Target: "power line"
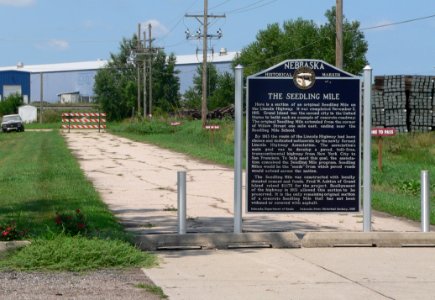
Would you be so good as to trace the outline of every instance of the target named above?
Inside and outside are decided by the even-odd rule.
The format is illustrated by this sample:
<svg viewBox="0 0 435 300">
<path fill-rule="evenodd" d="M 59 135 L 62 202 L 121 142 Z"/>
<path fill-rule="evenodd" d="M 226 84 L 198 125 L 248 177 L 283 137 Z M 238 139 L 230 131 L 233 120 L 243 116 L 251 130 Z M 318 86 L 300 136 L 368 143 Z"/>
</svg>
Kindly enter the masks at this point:
<svg viewBox="0 0 435 300">
<path fill-rule="evenodd" d="M 390 23 L 374 26 L 362 28 L 359 30 L 363 30 L 362 31 L 374 29 L 386 27 L 397 25 L 419 21 L 427 19 L 434 18 L 435 16 L 435 14 L 427 16 L 415 18 L 401 21 Z"/>
<path fill-rule="evenodd" d="M 275 2 L 279 0 L 270 0 L 267 2 L 263 4 L 260 3 L 268 0 L 258 0 L 258 1 L 240 8 L 232 10 L 226 12 L 226 14 L 231 14 L 242 13 L 256 9 L 266 6 Z M 258 4 L 262 4 L 257 6 L 254 6 Z"/>
<path fill-rule="evenodd" d="M 216 5 L 212 7 L 210 7 L 210 9 L 214 9 L 222 6 L 231 1 L 232 0 L 226 0 L 222 2 L 221 3 Z"/>
<path fill-rule="evenodd" d="M 176 27 L 184 20 L 185 14 L 186 13 L 184 13 L 170 30 L 165 34 L 161 37 L 157 38 L 160 39 L 164 39 L 175 30 Z M 186 11 L 191 9 L 194 6 L 198 0 L 194 0 L 191 5 L 190 4 L 186 10 Z"/>
</svg>

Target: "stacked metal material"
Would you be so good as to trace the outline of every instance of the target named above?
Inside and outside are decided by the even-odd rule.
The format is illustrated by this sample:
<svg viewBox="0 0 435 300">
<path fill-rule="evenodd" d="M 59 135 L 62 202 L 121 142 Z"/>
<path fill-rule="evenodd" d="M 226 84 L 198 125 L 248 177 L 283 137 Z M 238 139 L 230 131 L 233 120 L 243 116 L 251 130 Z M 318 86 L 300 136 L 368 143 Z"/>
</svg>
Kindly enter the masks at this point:
<svg viewBox="0 0 435 300">
<path fill-rule="evenodd" d="M 421 132 L 435 130 L 435 100 L 434 91 L 435 89 L 434 78 L 429 76 L 406 76 L 400 75 L 396 76 L 376 76 L 373 94 L 372 109 L 372 126 L 394 127 L 399 132 Z"/>
<path fill-rule="evenodd" d="M 427 76 L 414 76 L 412 78 L 409 99 L 409 106 L 411 111 L 409 120 L 411 131 L 421 132 L 428 131 L 432 130 L 435 126 L 433 119 L 433 112 L 435 108 L 434 101 L 434 83 L 431 77 Z"/>
</svg>

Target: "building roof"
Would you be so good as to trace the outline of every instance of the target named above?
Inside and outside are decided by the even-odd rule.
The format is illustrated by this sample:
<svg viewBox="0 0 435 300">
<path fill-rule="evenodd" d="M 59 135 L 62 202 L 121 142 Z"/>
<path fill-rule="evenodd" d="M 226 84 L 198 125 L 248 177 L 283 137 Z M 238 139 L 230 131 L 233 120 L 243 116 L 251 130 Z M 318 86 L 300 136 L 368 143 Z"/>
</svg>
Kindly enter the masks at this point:
<svg viewBox="0 0 435 300">
<path fill-rule="evenodd" d="M 223 51 L 219 53 L 214 53 L 212 56 L 211 53 L 208 57 L 208 61 L 210 62 L 217 63 L 225 63 L 233 61 L 240 53 L 238 52 L 226 52 Z M 180 65 L 195 64 L 202 63 L 202 57 L 203 57 L 202 53 L 197 53 L 199 54 L 187 55 L 177 55 L 176 58 L 176 65 Z"/>
<path fill-rule="evenodd" d="M 13 66 L 0 67 L 0 71 L 18 71 L 34 73 L 55 72 L 81 71 L 92 70 L 97 70 L 103 68 L 107 64 L 108 60 L 97 60 L 95 61 L 88 61 L 65 63 L 50 64 L 34 65 L 26 65 L 22 63 L 18 63 L 17 65 Z M 211 62 L 218 63 L 222 63 L 231 62 L 238 54 L 238 52 L 229 52 L 223 51 L 220 53 L 216 53 L 207 59 Z M 202 62 L 202 53 L 198 53 L 198 55 L 180 55 L 176 56 L 176 65 L 182 65 L 197 64 Z"/>
<path fill-rule="evenodd" d="M 89 61 L 66 63 L 51 64 L 37 65 L 27 65 L 19 63 L 15 66 L 0 67 L 0 71 L 21 71 L 33 73 L 50 72 L 59 72 L 89 70 L 94 70 L 102 68 L 107 64 L 107 60 L 97 60 L 95 61 Z"/>
</svg>

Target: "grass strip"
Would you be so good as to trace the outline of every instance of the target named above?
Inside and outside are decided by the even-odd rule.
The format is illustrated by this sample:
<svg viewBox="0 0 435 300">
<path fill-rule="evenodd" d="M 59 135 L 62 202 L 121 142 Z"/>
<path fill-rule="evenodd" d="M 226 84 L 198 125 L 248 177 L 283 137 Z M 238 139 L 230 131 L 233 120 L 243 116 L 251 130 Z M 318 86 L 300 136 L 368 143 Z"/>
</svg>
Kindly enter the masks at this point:
<svg viewBox="0 0 435 300">
<path fill-rule="evenodd" d="M 98 269 L 110 268 L 147 267 L 151 267 L 156 265 L 156 260 L 155 256 L 139 251 L 134 247 L 124 241 L 84 237 L 80 236 L 67 236 L 60 234 L 50 239 L 46 238 L 34 240 L 30 246 L 26 247 L 10 256 L 8 259 L 0 261 L 0 268 L 6 269 L 34 271 L 36 270 L 55 271 L 67 271 L 80 272 Z"/>
<path fill-rule="evenodd" d="M 52 132 L 32 132 L 0 134 L 0 224 L 7 224 L 14 221 L 19 230 L 28 229 L 28 237 L 34 242 L 24 249 L 16 252 L 0 264 L 3 267 L 32 270 L 37 268 L 52 270 L 73 270 L 75 264 L 80 268 L 97 268 L 130 266 L 135 263 L 139 266 L 149 265 L 142 260 L 135 258 L 131 251 L 140 257 L 143 253 L 131 246 L 129 237 L 111 213 L 91 184 L 85 177 L 78 164 L 67 147 L 63 138 L 57 130 Z M 56 213 L 74 213 L 79 208 L 86 218 L 86 236 L 71 237 L 63 233 L 61 228 L 55 222 Z M 129 254 L 124 256 L 124 252 Z"/>
<path fill-rule="evenodd" d="M 163 291 L 160 287 L 154 285 L 141 283 L 136 285 L 137 288 L 145 289 L 148 292 L 153 294 L 157 296 L 161 299 L 168 299 L 168 297 Z"/>
</svg>

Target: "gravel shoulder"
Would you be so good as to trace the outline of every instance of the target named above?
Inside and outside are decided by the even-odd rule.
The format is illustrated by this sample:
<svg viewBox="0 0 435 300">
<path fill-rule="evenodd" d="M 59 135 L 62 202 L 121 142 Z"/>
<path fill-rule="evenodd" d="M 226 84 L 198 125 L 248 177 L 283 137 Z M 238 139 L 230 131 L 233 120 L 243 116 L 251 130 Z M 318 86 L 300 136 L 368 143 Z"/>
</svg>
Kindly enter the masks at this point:
<svg viewBox="0 0 435 300">
<path fill-rule="evenodd" d="M 111 270 L 102 270 L 84 273 L 62 272 L 0 272 L 0 298 L 5 300 L 20 299 L 42 299 L 46 300 L 57 299 L 143 299 L 156 300 L 161 298 L 149 292 L 142 288 L 137 287 L 138 284 L 152 285 L 153 284 L 147 276 L 138 268 L 133 269 Z"/>
</svg>

